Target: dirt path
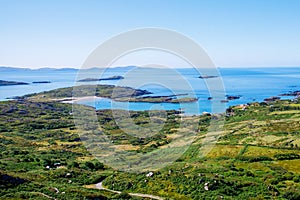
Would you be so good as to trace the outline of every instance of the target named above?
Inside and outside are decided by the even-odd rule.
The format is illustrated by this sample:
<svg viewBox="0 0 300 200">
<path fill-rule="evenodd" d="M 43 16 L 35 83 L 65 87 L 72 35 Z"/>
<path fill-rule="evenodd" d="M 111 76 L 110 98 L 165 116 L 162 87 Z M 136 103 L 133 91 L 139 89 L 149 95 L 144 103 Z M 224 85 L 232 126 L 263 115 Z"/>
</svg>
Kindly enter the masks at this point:
<svg viewBox="0 0 300 200">
<path fill-rule="evenodd" d="M 134 193 L 128 193 L 129 195 L 139 197 L 148 198 L 160 200 L 163 200 L 164 198 L 157 196 L 148 194 Z M 103 190 L 104 190 L 119 194 L 121 193 L 121 191 L 109 190 L 111 189 L 104 188 L 102 182 L 99 183 L 94 186 L 98 189 Z"/>
</svg>

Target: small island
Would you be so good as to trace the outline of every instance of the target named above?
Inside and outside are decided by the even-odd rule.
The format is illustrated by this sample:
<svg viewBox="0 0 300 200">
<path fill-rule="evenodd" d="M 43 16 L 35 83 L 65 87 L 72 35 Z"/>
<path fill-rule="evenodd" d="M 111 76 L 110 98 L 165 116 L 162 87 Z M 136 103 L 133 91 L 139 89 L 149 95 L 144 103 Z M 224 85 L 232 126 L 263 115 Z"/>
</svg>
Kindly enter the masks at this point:
<svg viewBox="0 0 300 200">
<path fill-rule="evenodd" d="M 232 95 L 226 95 L 227 100 L 233 100 L 240 99 L 241 96 L 239 95 L 236 96 Z"/>
<path fill-rule="evenodd" d="M 298 91 L 292 91 L 288 93 L 281 94 L 278 96 L 300 96 L 300 91 L 296 90 Z"/>
<path fill-rule="evenodd" d="M 91 82 L 96 81 L 111 80 L 117 80 L 124 79 L 124 77 L 122 76 L 111 76 L 113 77 L 101 78 L 100 79 L 94 78 L 87 78 L 79 80 L 77 81 L 80 82 Z"/>
<path fill-rule="evenodd" d="M 126 97 L 113 99 L 116 101 L 125 102 L 141 102 L 158 103 L 186 103 L 195 102 L 199 100 L 196 98 L 188 97 L 180 98 L 176 98 L 179 96 L 171 95 L 169 96 L 152 96 L 134 97 Z"/>
<path fill-rule="evenodd" d="M 217 78 L 219 76 L 209 75 L 205 75 L 197 77 L 203 79 L 213 78 Z"/>
<path fill-rule="evenodd" d="M 24 82 L 10 81 L 0 80 L 0 86 L 4 86 L 19 85 L 27 85 L 29 84 Z"/>
<path fill-rule="evenodd" d="M 35 84 L 39 84 L 52 83 L 49 81 L 34 81 L 31 83 Z"/>
</svg>

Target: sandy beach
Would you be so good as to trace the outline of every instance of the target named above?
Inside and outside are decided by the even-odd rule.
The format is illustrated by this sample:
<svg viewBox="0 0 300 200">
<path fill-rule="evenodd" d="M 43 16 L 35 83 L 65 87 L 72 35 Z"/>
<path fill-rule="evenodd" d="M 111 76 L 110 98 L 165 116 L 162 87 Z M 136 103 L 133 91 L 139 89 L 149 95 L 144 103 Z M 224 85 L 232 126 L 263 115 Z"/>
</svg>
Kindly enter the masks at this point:
<svg viewBox="0 0 300 200">
<path fill-rule="evenodd" d="M 67 98 L 57 99 L 53 99 L 51 100 L 58 101 L 64 103 L 76 103 L 82 101 L 91 100 L 95 100 L 93 101 L 101 99 L 104 97 L 90 96 L 85 96 L 83 97 L 77 97 Z"/>
</svg>

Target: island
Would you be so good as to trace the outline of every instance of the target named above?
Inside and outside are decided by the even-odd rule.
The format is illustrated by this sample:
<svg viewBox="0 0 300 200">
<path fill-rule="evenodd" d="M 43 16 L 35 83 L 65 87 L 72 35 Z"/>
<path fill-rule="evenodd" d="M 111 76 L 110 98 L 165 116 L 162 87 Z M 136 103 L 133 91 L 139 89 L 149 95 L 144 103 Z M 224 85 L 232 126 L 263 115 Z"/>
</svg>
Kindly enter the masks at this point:
<svg viewBox="0 0 300 200">
<path fill-rule="evenodd" d="M 264 100 L 265 102 L 276 101 L 280 100 L 280 97 L 272 96 L 274 97 L 265 98 Z"/>
<path fill-rule="evenodd" d="M 232 95 L 226 95 L 227 100 L 233 100 L 240 99 L 241 96 L 239 95 L 236 96 Z"/>
<path fill-rule="evenodd" d="M 178 96 L 172 95 L 168 96 L 151 96 L 133 97 L 134 98 L 130 97 L 120 98 L 115 99 L 116 101 L 125 102 L 141 102 L 158 103 L 187 103 L 194 102 L 198 101 L 198 98 L 186 97 L 182 98 L 178 98 Z"/>
<path fill-rule="evenodd" d="M 111 76 L 113 77 L 101 78 L 99 79 L 95 78 L 87 78 L 79 80 L 77 81 L 80 82 L 90 82 L 97 81 L 112 80 L 120 80 L 125 78 L 122 76 Z"/>
<path fill-rule="evenodd" d="M 28 85 L 28 83 L 24 82 L 10 81 L 0 80 L 0 86 L 4 86 L 19 85 Z"/>
<path fill-rule="evenodd" d="M 219 76 L 211 75 L 205 75 L 197 77 L 203 79 L 213 78 L 217 78 Z"/>
<path fill-rule="evenodd" d="M 35 84 L 39 84 L 52 83 L 49 81 L 34 81 L 31 83 Z"/>
<path fill-rule="evenodd" d="M 198 100 L 197 98 L 189 97 L 178 97 L 180 96 L 184 96 L 188 94 L 182 94 L 163 96 L 145 96 L 153 93 L 146 90 L 136 89 L 129 87 L 109 85 L 80 85 L 82 86 L 77 86 L 57 89 L 49 91 L 42 92 L 37 94 L 26 95 L 21 98 L 29 99 L 35 101 L 49 101 L 66 102 L 68 103 L 80 100 L 89 97 L 96 97 L 109 98 L 115 101 L 124 102 L 139 102 L 162 103 L 183 103 L 194 102 Z"/>
<path fill-rule="evenodd" d="M 278 96 L 300 96 L 300 91 L 296 90 L 298 91 L 293 91 L 286 93 L 281 94 Z"/>
</svg>

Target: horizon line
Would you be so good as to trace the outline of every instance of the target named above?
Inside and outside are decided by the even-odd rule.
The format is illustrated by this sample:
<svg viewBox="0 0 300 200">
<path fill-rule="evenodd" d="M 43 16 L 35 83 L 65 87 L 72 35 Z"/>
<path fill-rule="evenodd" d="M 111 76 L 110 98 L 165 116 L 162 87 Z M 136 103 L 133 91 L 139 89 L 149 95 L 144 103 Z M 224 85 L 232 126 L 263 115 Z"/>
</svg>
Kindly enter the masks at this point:
<svg viewBox="0 0 300 200">
<path fill-rule="evenodd" d="M 74 69 L 78 70 L 82 68 L 81 67 L 67 66 L 60 66 L 62 67 L 54 66 L 36 67 L 32 67 L 14 66 L 8 66 L 0 65 L 0 68 L 5 68 L 24 69 L 34 70 L 47 69 Z M 299 68 L 300 66 L 294 65 L 286 65 L 284 66 L 216 66 L 216 68 L 258 68 Z M 163 69 L 165 68 L 155 67 L 145 67 L 134 65 L 126 65 L 122 66 L 119 66 L 103 67 L 94 66 L 96 67 L 83 68 L 86 69 L 98 69 L 117 68 L 124 68 L 131 67 L 146 68 L 159 69 Z M 176 69 L 190 69 L 194 67 L 171 67 L 169 68 Z M 201 67 L 204 68 L 206 67 Z"/>
</svg>

